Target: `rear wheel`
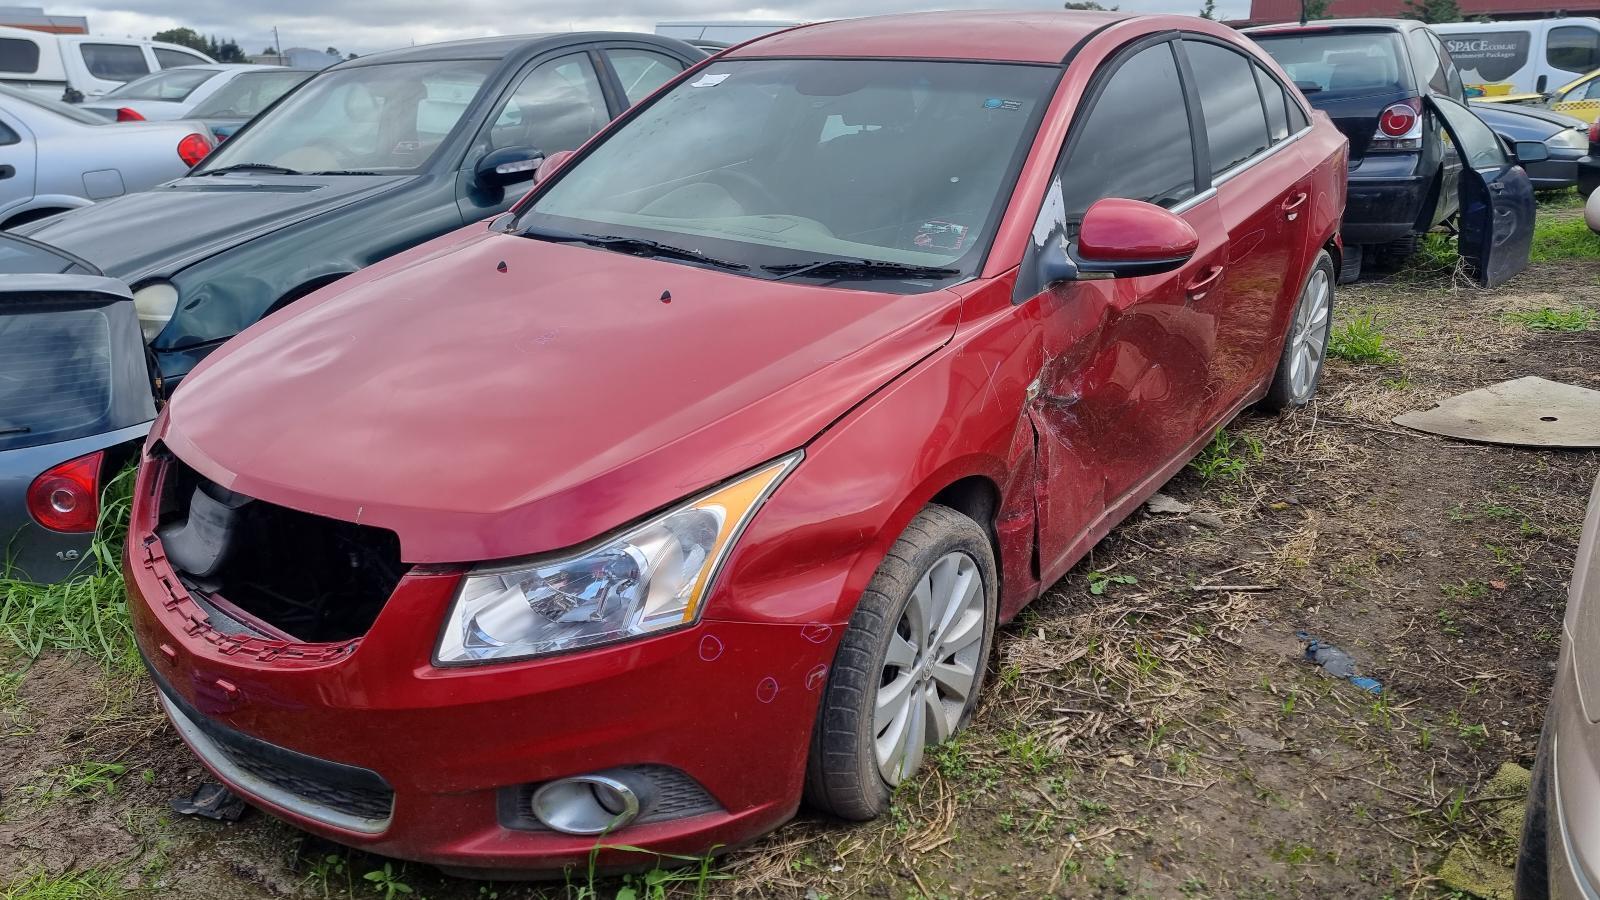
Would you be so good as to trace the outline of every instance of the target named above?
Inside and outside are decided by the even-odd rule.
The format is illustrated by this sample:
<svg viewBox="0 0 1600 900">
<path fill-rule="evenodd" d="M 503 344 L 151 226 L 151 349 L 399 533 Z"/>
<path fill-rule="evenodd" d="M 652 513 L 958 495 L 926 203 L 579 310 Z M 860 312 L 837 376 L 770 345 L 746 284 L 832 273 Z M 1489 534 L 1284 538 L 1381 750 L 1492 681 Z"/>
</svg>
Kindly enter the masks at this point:
<svg viewBox="0 0 1600 900">
<path fill-rule="evenodd" d="M 1314 394 L 1320 380 L 1331 324 L 1334 284 L 1333 262 L 1327 251 L 1320 251 L 1316 259 L 1291 316 L 1279 363 L 1269 390 L 1259 405 L 1268 410 L 1276 410 L 1288 406 L 1304 406 Z"/>
<path fill-rule="evenodd" d="M 996 615 L 997 573 L 988 537 L 974 521 L 947 507 L 932 505 L 920 511 L 893 546 L 864 593 L 838 649 L 819 710 L 808 761 L 805 800 L 815 808 L 852 821 L 872 819 L 888 808 L 892 789 L 919 770 L 927 745 L 940 743 L 969 724 L 983 681 Z"/>
<path fill-rule="evenodd" d="M 1378 245 L 1374 245 L 1370 265 L 1378 271 L 1389 272 L 1397 271 L 1405 266 L 1417 252 L 1421 243 L 1421 235 L 1412 234 L 1402 238 Z"/>
</svg>

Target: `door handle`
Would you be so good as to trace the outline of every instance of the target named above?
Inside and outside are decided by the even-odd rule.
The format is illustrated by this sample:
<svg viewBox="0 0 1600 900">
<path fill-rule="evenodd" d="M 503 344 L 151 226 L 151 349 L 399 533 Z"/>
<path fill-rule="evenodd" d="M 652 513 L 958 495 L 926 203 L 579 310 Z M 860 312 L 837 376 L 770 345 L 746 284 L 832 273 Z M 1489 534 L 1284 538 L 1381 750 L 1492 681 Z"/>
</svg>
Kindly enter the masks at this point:
<svg viewBox="0 0 1600 900">
<path fill-rule="evenodd" d="M 1224 272 L 1224 267 L 1219 265 L 1210 267 L 1206 270 L 1205 274 L 1189 282 L 1186 288 L 1187 297 L 1190 302 L 1198 301 L 1204 298 L 1219 281 Z"/>
<path fill-rule="evenodd" d="M 0 165 L 0 180 L 11 178 L 15 175 L 15 170 L 13 166 L 9 165 Z"/>
<path fill-rule="evenodd" d="M 1298 217 L 1301 207 L 1306 203 L 1309 198 L 1309 194 L 1305 192 L 1300 192 L 1286 200 L 1280 207 L 1285 216 L 1286 221 L 1295 221 Z"/>
</svg>

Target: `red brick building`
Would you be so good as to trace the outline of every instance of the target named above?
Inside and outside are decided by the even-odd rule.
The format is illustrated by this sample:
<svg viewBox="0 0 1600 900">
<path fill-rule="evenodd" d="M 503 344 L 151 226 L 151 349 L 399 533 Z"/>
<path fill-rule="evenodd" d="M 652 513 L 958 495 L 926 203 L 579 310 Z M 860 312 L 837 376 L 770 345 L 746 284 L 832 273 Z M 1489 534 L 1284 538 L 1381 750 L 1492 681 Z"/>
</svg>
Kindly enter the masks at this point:
<svg viewBox="0 0 1600 900">
<path fill-rule="evenodd" d="M 1468 19 L 1484 16 L 1494 19 L 1518 19 L 1563 16 L 1600 16 L 1600 0 L 1569 0 L 1564 4 L 1553 3 L 1548 0 L 1457 0 L 1463 16 Z M 1400 17 L 1405 9 L 1404 0 L 1331 0 L 1328 15 L 1335 17 Z M 1232 23 L 1240 26 L 1283 22 L 1298 21 L 1301 14 L 1300 0 L 1252 0 L 1248 21 Z"/>
</svg>

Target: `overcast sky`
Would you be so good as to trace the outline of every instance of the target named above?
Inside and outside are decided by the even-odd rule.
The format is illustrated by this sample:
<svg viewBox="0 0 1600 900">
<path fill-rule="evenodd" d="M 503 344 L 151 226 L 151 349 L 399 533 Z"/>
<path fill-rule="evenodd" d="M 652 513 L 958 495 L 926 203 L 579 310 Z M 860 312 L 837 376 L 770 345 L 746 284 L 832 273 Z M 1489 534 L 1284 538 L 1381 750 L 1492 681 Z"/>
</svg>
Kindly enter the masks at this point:
<svg viewBox="0 0 1600 900">
<path fill-rule="evenodd" d="M 169 27 L 189 26 L 204 34 L 236 39 L 248 53 L 257 53 L 272 42 L 272 28 L 278 27 L 283 46 L 334 47 L 363 54 L 396 47 L 460 38 L 557 30 L 652 30 L 657 21 L 714 20 L 814 21 L 849 16 L 931 8 L 910 0 L 803 0 L 751 9 L 731 0 L 562 0 L 508 3 L 503 0 L 275 0 L 271 4 L 234 0 L 111 0 L 107 6 L 79 6 L 68 0 L 43 0 L 51 13 L 87 15 L 94 34 L 145 37 Z M 1124 11 L 1196 13 L 1203 0 L 1120 0 Z M 1059 8 L 1059 0 L 1010 0 L 989 4 L 972 0 L 966 6 Z M 1221 18 L 1241 17 L 1248 12 L 1249 0 L 1217 0 L 1218 13 Z"/>
</svg>

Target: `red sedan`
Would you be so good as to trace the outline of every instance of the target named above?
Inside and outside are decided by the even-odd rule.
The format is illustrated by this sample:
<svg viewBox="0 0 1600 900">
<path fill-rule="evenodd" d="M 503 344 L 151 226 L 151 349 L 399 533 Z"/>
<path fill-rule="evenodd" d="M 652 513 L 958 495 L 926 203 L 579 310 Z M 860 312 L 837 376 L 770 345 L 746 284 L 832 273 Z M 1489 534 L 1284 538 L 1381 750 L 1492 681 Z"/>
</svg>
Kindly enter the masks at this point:
<svg viewBox="0 0 1600 900">
<path fill-rule="evenodd" d="M 747 841 L 791 818 L 802 801 L 848 820 L 877 816 L 934 745 L 968 724 L 997 628 L 1048 587 L 1247 405 L 1303 405 L 1315 391 L 1327 339 L 1345 181 L 1345 139 L 1257 48 L 1228 29 L 1193 17 L 969 11 L 858 19 L 778 32 L 700 64 L 643 100 L 573 156 L 546 162 L 541 183 L 510 212 L 372 266 L 267 318 L 202 363 L 155 424 L 136 494 L 127 565 L 137 637 L 175 727 L 215 775 L 263 809 L 336 841 L 482 875 L 584 866 L 595 843 L 690 854 Z M 634 850 L 603 849 L 602 866 L 640 861 Z"/>
</svg>

